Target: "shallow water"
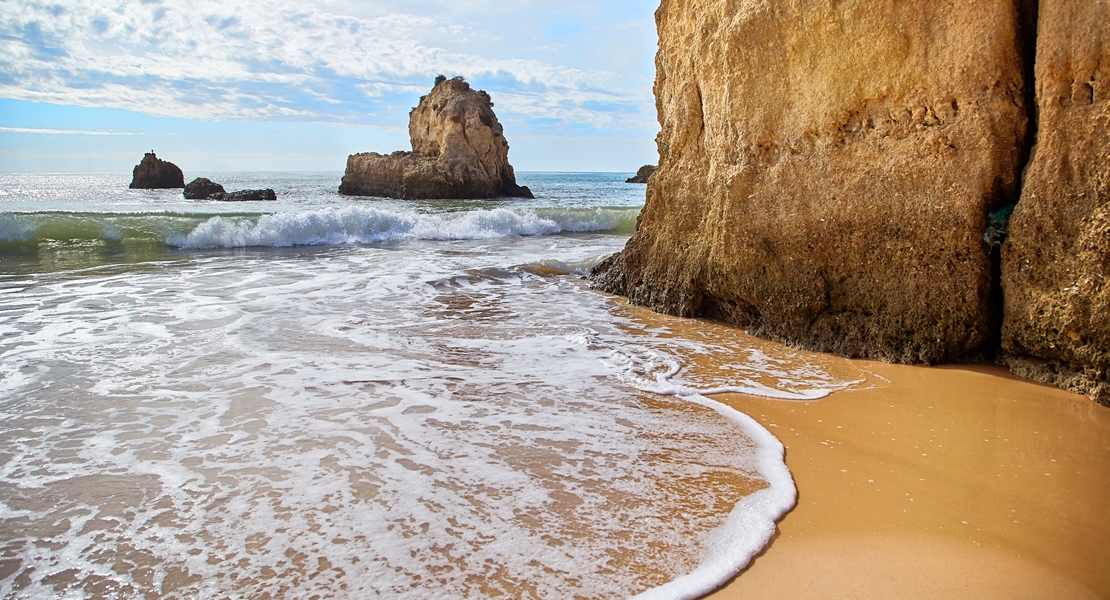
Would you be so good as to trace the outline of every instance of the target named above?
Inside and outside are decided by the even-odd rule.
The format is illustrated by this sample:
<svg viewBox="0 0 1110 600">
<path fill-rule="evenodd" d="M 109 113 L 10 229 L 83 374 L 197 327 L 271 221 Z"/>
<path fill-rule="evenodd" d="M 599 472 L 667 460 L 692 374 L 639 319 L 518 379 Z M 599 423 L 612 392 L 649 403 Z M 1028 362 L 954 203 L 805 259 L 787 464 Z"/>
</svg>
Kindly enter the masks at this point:
<svg viewBox="0 0 1110 600">
<path fill-rule="evenodd" d="M 698 394 L 723 388 L 785 399 L 816 398 L 852 383 L 811 358 L 767 345 L 749 348 L 641 322 L 618 301 L 589 290 L 581 276 L 596 260 L 624 246 L 644 191 L 620 182 L 628 175 L 521 174 L 540 200 L 411 203 L 338 197 L 336 174 L 222 176 L 233 187 L 276 187 L 282 200 L 270 206 L 184 202 L 173 192 L 120 192 L 121 176 L 2 176 L 0 182 L 0 487 L 0 594 L 15 597 L 170 596 L 619 598 L 651 590 L 663 597 L 686 597 L 719 582 L 765 544 L 776 519 L 793 504 L 794 491 L 777 442 L 751 420 Z M 687 368 L 698 355 L 723 356 L 726 381 Z"/>
</svg>

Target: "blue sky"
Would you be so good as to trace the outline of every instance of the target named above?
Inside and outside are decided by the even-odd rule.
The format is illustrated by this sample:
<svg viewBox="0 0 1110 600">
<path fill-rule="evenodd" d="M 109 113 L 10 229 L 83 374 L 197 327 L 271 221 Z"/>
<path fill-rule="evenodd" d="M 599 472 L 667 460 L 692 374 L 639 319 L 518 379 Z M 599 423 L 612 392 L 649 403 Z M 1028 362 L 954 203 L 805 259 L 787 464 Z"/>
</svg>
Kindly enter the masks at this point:
<svg viewBox="0 0 1110 600">
<path fill-rule="evenodd" d="M 510 160 L 518 170 L 629 171 L 657 160 L 654 138 L 658 130 L 652 93 L 656 44 L 653 1 L 443 0 L 0 0 L 0 172 L 127 172 L 151 148 L 189 172 L 252 170 L 342 170 L 348 153 L 408 149 L 407 115 L 438 74 L 464 76 L 476 87 L 489 91 L 511 146 Z"/>
</svg>

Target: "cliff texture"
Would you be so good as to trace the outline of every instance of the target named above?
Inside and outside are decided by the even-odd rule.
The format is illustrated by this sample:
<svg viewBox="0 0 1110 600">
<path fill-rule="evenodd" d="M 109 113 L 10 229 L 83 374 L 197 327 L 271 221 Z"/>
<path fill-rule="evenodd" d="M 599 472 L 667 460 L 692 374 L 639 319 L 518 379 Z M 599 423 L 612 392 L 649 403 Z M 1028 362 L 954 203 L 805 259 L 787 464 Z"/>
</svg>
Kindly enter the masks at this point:
<svg viewBox="0 0 1110 600">
<path fill-rule="evenodd" d="M 660 38 L 655 91 L 662 130 L 658 138 L 661 165 L 649 181 L 647 201 L 636 232 L 624 251 L 597 268 L 595 285 L 661 311 L 679 315 L 720 317 L 758 334 L 817 350 L 903 362 L 937 362 L 959 358 L 989 341 L 994 313 L 990 248 L 983 238 L 989 212 L 1017 199 L 1027 123 L 1018 7 L 1010 0 L 952 3 L 864 0 L 840 3 L 746 0 L 664 0 L 656 14 Z"/>
<path fill-rule="evenodd" d="M 145 154 L 140 164 L 133 168 L 133 180 L 129 186 L 130 189 L 172 189 L 185 187 L 184 178 L 181 169 L 172 163 L 157 158 L 153 151 Z"/>
<path fill-rule="evenodd" d="M 517 185 L 514 171 L 508 160 L 509 147 L 487 92 L 474 90 L 461 78 L 447 79 L 441 76 L 429 95 L 422 97 L 419 104 L 410 114 L 409 131 L 413 152 L 395 152 L 388 156 L 372 152 L 350 156 L 340 188 L 340 194 L 411 199 L 449 199 L 490 198 L 502 196 L 533 198 L 530 189 Z"/>
<path fill-rule="evenodd" d="M 1039 121 L 1037 142 L 1026 174 L 1023 194 L 1009 225 L 1009 237 L 1003 249 L 1003 286 L 1005 293 L 1004 348 L 1018 358 L 1011 360 L 1016 372 L 1088 394 L 1110 406 L 1110 281 L 1110 142 L 1110 5 L 1104 2 L 1081 2 L 1073 0 L 1041 0 L 1037 43 L 1036 86 Z"/>
</svg>

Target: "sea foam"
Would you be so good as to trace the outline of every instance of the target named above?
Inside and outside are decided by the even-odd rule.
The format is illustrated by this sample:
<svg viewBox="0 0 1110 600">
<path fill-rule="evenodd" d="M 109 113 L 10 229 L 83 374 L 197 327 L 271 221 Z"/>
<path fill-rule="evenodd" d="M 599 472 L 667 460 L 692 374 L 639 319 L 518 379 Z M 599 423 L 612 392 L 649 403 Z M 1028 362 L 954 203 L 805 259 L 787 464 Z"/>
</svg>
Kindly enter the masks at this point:
<svg viewBox="0 0 1110 600">
<path fill-rule="evenodd" d="M 811 400 L 825 397 L 834 391 L 825 387 L 798 392 L 787 391 L 749 381 L 742 385 L 721 386 L 702 390 L 672 382 L 681 370 L 681 364 L 672 357 L 652 350 L 627 345 L 613 350 L 611 356 L 620 379 L 640 390 L 675 397 L 713 410 L 733 423 L 755 444 L 755 468 L 768 487 L 741 499 L 733 509 L 725 523 L 717 528 L 707 541 L 705 556 L 695 570 L 633 597 L 641 600 L 692 600 L 714 591 L 746 567 L 758 552 L 765 548 L 775 531 L 776 523 L 796 506 L 797 491 L 785 460 L 785 450 L 781 442 L 750 416 L 706 396 L 711 394 L 738 393 L 788 400 Z"/>
<path fill-rule="evenodd" d="M 707 592 L 734 574 L 763 548 L 796 495 L 779 442 L 751 419 L 706 396 L 724 390 L 804 402 L 844 386 L 846 378 L 782 348 L 758 345 L 704 323 L 677 334 L 678 321 L 633 313 L 573 277 L 623 246 L 640 209 L 596 202 L 596 187 L 586 187 L 579 202 L 407 203 L 336 198 L 331 191 L 263 207 L 182 204 L 178 193 L 95 193 L 51 205 L 26 194 L 17 212 L 0 216 L 0 251 L 17 255 L 38 244 L 33 265 L 58 247 L 58 270 L 36 267 L 25 276 L 0 278 L 0 452 L 9 458 L 0 468 L 0 542 L 15 563 L 0 580 L 0 597 L 57 598 L 59 581 L 73 582 L 65 593 L 129 597 L 152 591 L 164 597 L 287 596 L 426 598 L 503 596 L 621 598 L 642 590 L 644 598 L 688 598 Z M 71 265 L 91 248 L 129 259 L 118 268 L 74 271 Z M 325 252 L 192 253 L 191 248 L 286 247 L 334 245 Z M 374 244 L 408 240 L 479 240 L 473 243 Z M 150 265 L 150 257 L 194 255 L 198 258 Z"/>
<path fill-rule="evenodd" d="M 564 232 L 612 231 L 638 213 L 638 209 L 535 209 L 515 210 L 506 208 L 484 209 L 453 213 L 426 214 L 410 210 L 394 210 L 357 206 L 271 214 L 252 219 L 218 216 L 206 220 L 186 235 L 170 237 L 167 241 L 169 245 L 185 248 L 283 247 L 309 245 L 331 245 L 380 242 L 394 240 L 468 240 L 515 236 L 552 235 Z"/>
</svg>

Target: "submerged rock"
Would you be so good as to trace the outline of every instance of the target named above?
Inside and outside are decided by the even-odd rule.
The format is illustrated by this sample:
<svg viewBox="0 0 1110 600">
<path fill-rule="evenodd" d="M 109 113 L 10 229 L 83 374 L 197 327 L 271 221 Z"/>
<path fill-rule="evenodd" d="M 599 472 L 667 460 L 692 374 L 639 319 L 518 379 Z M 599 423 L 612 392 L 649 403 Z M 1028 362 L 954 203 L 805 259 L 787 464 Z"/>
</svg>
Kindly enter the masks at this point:
<svg viewBox="0 0 1110 600">
<path fill-rule="evenodd" d="M 1064 0 L 1040 0 L 1036 68 L 1039 135 L 1020 201 L 1014 211 L 1002 256 L 1004 300 L 1003 344 L 1015 372 L 1091 396 L 1110 406 L 1110 216 L 1110 4 Z"/>
<path fill-rule="evenodd" d="M 158 159 L 153 151 L 145 154 L 141 162 L 133 170 L 133 179 L 128 188 L 133 189 L 171 189 L 184 187 L 184 177 L 181 169 L 172 163 Z"/>
<path fill-rule="evenodd" d="M 656 171 L 657 167 L 653 165 L 645 165 L 638 170 L 635 176 L 626 180 L 626 183 L 642 184 L 646 184 L 652 174 Z"/>
<path fill-rule="evenodd" d="M 660 39 L 656 92 L 662 131 L 657 138 L 661 164 L 648 183 L 647 199 L 636 232 L 620 256 L 600 266 L 595 285 L 666 313 L 721 318 L 761 335 L 811 349 L 898 362 L 934 363 L 956 359 L 987 343 L 992 337 L 992 273 L 989 247 L 983 240 L 988 213 L 1017 198 L 1027 121 L 1016 0 L 960 3 L 901 2 L 883 0 L 843 3 L 663 0 L 656 14 Z"/>
<path fill-rule="evenodd" d="M 207 199 L 214 196 L 218 196 L 221 198 L 227 193 L 222 185 L 213 182 L 206 178 L 197 178 L 185 186 L 183 194 L 186 199 Z"/>
<path fill-rule="evenodd" d="M 447 79 L 441 75 L 430 94 L 421 98 L 419 105 L 411 112 L 409 127 L 412 152 L 395 152 L 389 156 L 372 152 L 349 156 L 339 192 L 344 195 L 373 196 L 409 199 L 471 199 L 501 197 L 534 198 L 529 188 L 517 185 L 514 171 L 508 160 L 509 147 L 487 92 L 474 90 L 461 78 Z"/>
</svg>

